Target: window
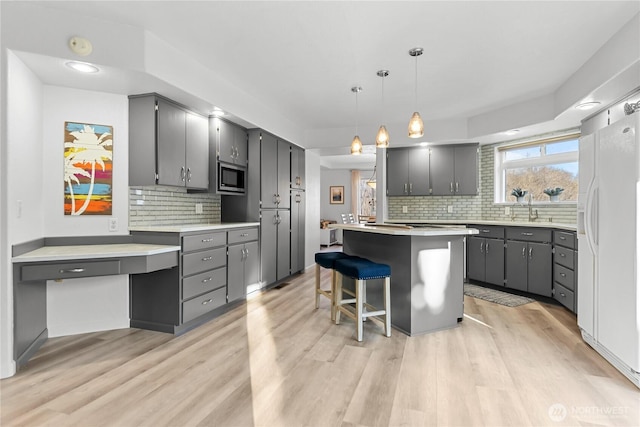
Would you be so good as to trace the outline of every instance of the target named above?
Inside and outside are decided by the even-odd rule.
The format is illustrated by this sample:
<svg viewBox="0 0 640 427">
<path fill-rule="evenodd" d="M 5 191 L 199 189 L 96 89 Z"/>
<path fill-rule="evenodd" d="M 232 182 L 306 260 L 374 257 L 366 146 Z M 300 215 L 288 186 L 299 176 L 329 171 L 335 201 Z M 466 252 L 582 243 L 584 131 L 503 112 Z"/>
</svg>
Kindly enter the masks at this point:
<svg viewBox="0 0 640 427">
<path fill-rule="evenodd" d="M 565 189 L 560 194 L 559 201 L 577 201 L 578 193 L 578 162 L 579 134 L 572 134 L 567 136 L 530 142 L 514 145 L 497 147 L 495 153 L 495 203 L 516 201 L 511 194 L 512 189 L 519 188 L 528 192 L 527 197 L 531 194 L 532 202 L 550 202 L 550 197 L 544 193 L 544 189 L 559 187 Z"/>
</svg>

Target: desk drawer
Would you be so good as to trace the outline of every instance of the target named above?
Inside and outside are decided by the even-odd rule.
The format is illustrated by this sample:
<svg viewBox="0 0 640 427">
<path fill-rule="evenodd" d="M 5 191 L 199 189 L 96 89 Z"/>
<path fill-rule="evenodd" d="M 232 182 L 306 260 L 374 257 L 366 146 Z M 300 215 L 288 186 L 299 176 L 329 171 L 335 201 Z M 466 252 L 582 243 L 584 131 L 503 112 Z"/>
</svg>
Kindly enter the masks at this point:
<svg viewBox="0 0 640 427">
<path fill-rule="evenodd" d="M 566 248 L 559 246 L 555 246 L 554 261 L 557 264 L 559 264 L 573 270 L 575 269 L 574 264 L 575 254 L 574 250 Z"/>
<path fill-rule="evenodd" d="M 509 227 L 506 232 L 506 236 L 508 240 L 513 240 L 537 242 L 552 242 L 552 231 L 549 229 L 542 229 L 522 227 Z"/>
<path fill-rule="evenodd" d="M 183 271 L 182 275 L 185 276 L 221 267 L 226 265 L 226 247 L 221 247 L 223 248 L 214 249 L 188 254 L 182 256 L 183 266 Z"/>
<path fill-rule="evenodd" d="M 182 304 L 183 315 L 183 323 L 188 322 L 216 308 L 226 304 L 226 287 L 224 287 L 187 301 Z"/>
<path fill-rule="evenodd" d="M 226 245 L 226 239 L 227 237 L 226 232 L 214 232 L 210 233 L 205 233 L 194 235 L 184 236 L 182 243 L 182 252 L 188 252 L 217 247 Z"/>
<path fill-rule="evenodd" d="M 183 279 L 182 298 L 186 300 L 200 294 L 211 291 L 226 285 L 226 268 L 220 268 L 208 271 L 188 277 Z"/>
<path fill-rule="evenodd" d="M 258 240 L 258 228 L 253 228 L 249 229 L 232 230 L 228 231 L 228 244 L 244 243 L 245 242 Z"/>
<path fill-rule="evenodd" d="M 575 313 L 575 307 L 574 292 L 562 286 L 557 283 L 554 283 L 554 298 L 570 310 Z"/>
<path fill-rule="evenodd" d="M 554 266 L 554 282 L 559 283 L 565 287 L 572 290 L 574 289 L 574 271 L 568 269 L 560 265 L 556 264 Z"/>
<path fill-rule="evenodd" d="M 108 260 L 106 261 L 90 261 L 84 262 L 80 261 L 76 262 L 48 264 L 25 265 L 21 267 L 21 281 L 38 280 L 46 280 L 76 278 L 110 275 L 116 275 L 120 274 L 120 260 Z"/>
</svg>

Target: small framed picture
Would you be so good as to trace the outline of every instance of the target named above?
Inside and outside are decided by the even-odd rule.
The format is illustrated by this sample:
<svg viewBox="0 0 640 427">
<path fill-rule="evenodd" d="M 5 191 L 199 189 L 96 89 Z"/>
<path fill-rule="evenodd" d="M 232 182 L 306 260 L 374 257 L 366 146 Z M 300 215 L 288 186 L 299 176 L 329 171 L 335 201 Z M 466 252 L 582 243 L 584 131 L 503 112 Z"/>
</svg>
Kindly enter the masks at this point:
<svg viewBox="0 0 640 427">
<path fill-rule="evenodd" d="M 344 186 L 330 186 L 330 204 L 344 204 Z"/>
</svg>

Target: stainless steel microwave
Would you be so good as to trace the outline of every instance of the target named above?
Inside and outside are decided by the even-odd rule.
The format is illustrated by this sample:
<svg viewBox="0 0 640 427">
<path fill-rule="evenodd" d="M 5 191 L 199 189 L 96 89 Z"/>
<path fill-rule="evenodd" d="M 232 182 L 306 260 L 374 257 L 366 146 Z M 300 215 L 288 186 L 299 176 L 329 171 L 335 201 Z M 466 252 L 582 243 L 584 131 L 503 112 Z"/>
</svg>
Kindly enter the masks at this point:
<svg viewBox="0 0 640 427">
<path fill-rule="evenodd" d="M 217 171 L 217 193 L 238 194 L 246 194 L 246 175 L 247 171 L 245 167 L 235 165 L 221 162 L 218 162 Z"/>
</svg>

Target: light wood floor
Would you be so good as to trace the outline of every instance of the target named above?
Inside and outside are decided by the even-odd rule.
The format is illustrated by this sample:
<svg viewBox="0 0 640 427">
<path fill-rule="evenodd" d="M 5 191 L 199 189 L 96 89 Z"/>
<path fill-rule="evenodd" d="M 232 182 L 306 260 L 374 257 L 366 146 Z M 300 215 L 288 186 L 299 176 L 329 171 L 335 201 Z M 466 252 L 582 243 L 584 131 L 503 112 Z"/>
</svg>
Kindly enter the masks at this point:
<svg viewBox="0 0 640 427">
<path fill-rule="evenodd" d="M 454 426 L 549 425 L 640 425 L 640 391 L 580 339 L 574 316 L 562 307 L 535 302 L 514 309 L 465 296 L 465 320 L 456 328 L 418 337 L 408 337 L 394 329 L 391 338 L 385 338 L 378 323 L 367 321 L 363 343 L 354 340 L 355 325 L 347 318 L 338 326 L 330 323 L 328 300 L 323 299 L 319 310 L 313 310 L 313 273 L 311 269 L 283 287 L 252 296 L 247 303 L 180 337 L 148 331 L 129 329 L 50 339 L 24 369 L 13 377 L 1 381 L 1 425 L 154 426 L 218 425 L 223 426 L 323 426 L 450 425 Z M 325 270 L 322 280 L 330 279 Z"/>
</svg>

